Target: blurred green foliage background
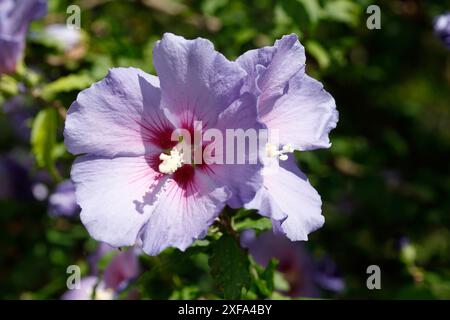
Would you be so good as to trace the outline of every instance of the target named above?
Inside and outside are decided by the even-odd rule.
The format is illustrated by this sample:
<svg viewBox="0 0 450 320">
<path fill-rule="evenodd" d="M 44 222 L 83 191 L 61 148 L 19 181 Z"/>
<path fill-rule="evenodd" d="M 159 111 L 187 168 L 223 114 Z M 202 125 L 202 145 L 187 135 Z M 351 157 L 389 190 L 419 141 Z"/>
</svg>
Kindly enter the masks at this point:
<svg viewBox="0 0 450 320">
<path fill-rule="evenodd" d="M 21 94 L 21 85 L 27 88 L 21 103 L 33 117 L 42 108 L 52 106 L 63 115 L 79 91 L 105 76 L 109 67 L 133 66 L 155 74 L 152 64 L 152 47 L 165 31 L 189 38 L 203 37 L 210 39 L 218 50 L 232 60 L 247 50 L 271 44 L 284 34 L 296 33 L 306 48 L 308 73 L 323 82 L 326 89 L 335 97 L 340 115 L 338 126 L 331 134 L 333 148 L 297 154 L 300 165 L 322 197 L 326 225 L 311 235 L 306 247 L 314 258 L 329 257 L 335 261 L 347 287 L 340 293 L 322 292 L 324 298 L 433 298 L 450 299 L 450 103 L 450 53 L 433 34 L 433 17 L 450 9 L 449 1 L 389 0 L 381 1 L 359 0 L 185 0 L 140 0 L 128 1 L 86 0 L 72 1 L 50 0 L 47 18 L 32 24 L 21 77 L 4 77 L 0 82 L 2 106 L 12 97 Z M 49 216 L 46 202 L 37 200 L 26 187 L 17 196 L 0 199 L 0 298 L 58 298 L 66 289 L 66 266 L 77 263 L 87 273 L 86 257 L 96 246 L 78 219 Z M 181 255 L 178 251 L 171 251 L 157 258 L 142 258 L 142 262 L 150 271 L 136 281 L 143 289 L 142 298 L 186 298 L 215 297 L 204 254 Z M 64 151 L 62 144 L 63 119 L 57 115 L 54 120 L 54 135 L 34 138 L 48 140 L 54 150 L 50 159 L 28 160 L 32 149 L 30 140 L 19 138 L 10 114 L 0 111 L 0 154 L 18 157 L 29 170 L 24 177 L 15 176 L 14 183 L 42 181 L 51 191 L 60 177 L 68 177 L 73 158 Z M 66 23 L 66 8 L 71 4 L 80 5 L 83 44 L 70 52 L 63 53 L 38 35 L 47 23 Z M 366 268 L 373 264 L 380 266 L 382 273 L 382 290 L 368 290 Z M 376 3 L 381 9 L 381 30 L 368 30 L 366 7 Z"/>
</svg>

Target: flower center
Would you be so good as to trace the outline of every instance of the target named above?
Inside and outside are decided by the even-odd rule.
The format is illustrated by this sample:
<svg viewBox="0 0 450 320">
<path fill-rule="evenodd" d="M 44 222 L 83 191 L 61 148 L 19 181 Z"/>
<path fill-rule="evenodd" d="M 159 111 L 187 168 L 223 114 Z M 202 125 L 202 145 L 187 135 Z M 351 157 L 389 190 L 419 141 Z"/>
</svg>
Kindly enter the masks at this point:
<svg viewBox="0 0 450 320">
<path fill-rule="evenodd" d="M 160 163 L 158 168 L 161 173 L 166 174 L 172 174 L 179 168 L 183 165 L 183 153 L 178 150 L 174 147 L 170 152 L 169 154 L 163 153 L 160 154 L 159 159 L 163 161 Z"/>
<path fill-rule="evenodd" d="M 266 143 L 265 149 L 267 157 L 272 158 L 278 157 L 280 160 L 284 161 L 288 159 L 288 157 L 287 153 L 293 153 L 294 151 L 293 147 L 289 144 L 284 145 L 280 150 L 276 145 L 270 143 Z"/>
</svg>

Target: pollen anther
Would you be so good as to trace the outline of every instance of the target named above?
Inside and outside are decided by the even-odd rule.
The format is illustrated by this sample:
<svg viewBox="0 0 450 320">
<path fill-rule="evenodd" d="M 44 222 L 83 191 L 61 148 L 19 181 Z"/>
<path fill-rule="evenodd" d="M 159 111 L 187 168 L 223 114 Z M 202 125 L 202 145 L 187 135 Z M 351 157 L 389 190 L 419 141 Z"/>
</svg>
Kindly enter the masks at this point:
<svg viewBox="0 0 450 320">
<path fill-rule="evenodd" d="M 160 154 L 159 159 L 163 161 L 160 163 L 158 168 L 161 173 L 167 174 L 171 174 L 173 173 L 179 168 L 183 165 L 183 153 L 178 150 L 175 148 L 170 151 L 170 154 L 162 153 Z"/>
<path fill-rule="evenodd" d="M 289 144 L 284 145 L 280 150 L 276 145 L 269 143 L 267 143 L 265 148 L 267 157 L 273 158 L 278 157 L 281 161 L 285 161 L 289 158 L 288 157 L 287 153 L 293 153 L 294 151 L 293 147 Z"/>
</svg>

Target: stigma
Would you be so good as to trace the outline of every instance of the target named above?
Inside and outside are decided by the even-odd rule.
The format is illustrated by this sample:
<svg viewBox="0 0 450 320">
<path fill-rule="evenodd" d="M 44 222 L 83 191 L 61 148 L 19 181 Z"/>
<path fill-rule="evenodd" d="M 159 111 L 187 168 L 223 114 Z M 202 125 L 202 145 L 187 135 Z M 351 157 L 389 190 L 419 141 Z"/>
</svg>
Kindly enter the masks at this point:
<svg viewBox="0 0 450 320">
<path fill-rule="evenodd" d="M 280 150 L 276 145 L 270 143 L 266 143 L 265 149 L 267 157 L 272 158 L 278 157 L 279 160 L 286 161 L 288 158 L 288 153 L 293 153 L 294 151 L 293 147 L 289 144 L 284 145 Z"/>
<path fill-rule="evenodd" d="M 160 163 L 158 168 L 161 173 L 166 174 L 171 174 L 175 172 L 176 170 L 182 166 L 184 162 L 183 159 L 183 153 L 178 150 L 175 148 L 171 150 L 169 154 L 163 153 L 160 154 L 159 159 L 163 161 Z"/>
</svg>

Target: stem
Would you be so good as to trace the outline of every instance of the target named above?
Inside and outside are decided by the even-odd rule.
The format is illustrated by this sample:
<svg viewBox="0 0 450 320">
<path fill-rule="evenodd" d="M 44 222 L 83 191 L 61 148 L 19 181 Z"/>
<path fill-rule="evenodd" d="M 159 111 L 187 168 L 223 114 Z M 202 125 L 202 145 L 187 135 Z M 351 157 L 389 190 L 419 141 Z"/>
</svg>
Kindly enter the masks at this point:
<svg viewBox="0 0 450 320">
<path fill-rule="evenodd" d="M 239 244 L 240 244 L 240 237 L 239 233 L 234 230 L 232 226 L 232 218 L 233 214 L 237 211 L 233 209 L 227 206 L 226 206 L 219 217 L 218 224 L 219 229 L 222 233 L 226 233 L 229 234 L 234 237 Z"/>
</svg>

